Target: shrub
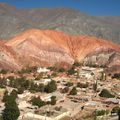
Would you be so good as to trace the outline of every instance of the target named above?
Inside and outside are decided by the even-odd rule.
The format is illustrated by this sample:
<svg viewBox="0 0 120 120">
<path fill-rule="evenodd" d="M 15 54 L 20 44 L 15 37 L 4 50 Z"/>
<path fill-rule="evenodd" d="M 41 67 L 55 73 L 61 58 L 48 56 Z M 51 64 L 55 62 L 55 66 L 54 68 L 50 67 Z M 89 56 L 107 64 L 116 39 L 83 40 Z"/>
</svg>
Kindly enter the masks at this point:
<svg viewBox="0 0 120 120">
<path fill-rule="evenodd" d="M 78 67 L 82 65 L 80 62 L 74 62 L 73 66 Z"/>
<path fill-rule="evenodd" d="M 88 83 L 79 83 L 78 81 L 77 86 L 78 87 L 83 88 L 87 88 L 89 86 Z"/>
<path fill-rule="evenodd" d="M 60 68 L 58 71 L 58 72 L 62 72 L 60 73 L 65 72 L 65 69 L 64 68 Z"/>
<path fill-rule="evenodd" d="M 70 95 L 76 95 L 77 93 L 76 87 L 73 87 L 69 94 Z"/>
<path fill-rule="evenodd" d="M 56 71 L 55 73 L 54 71 L 51 75 L 52 77 L 56 77 L 57 75 Z"/>
<path fill-rule="evenodd" d="M 40 97 L 33 97 L 30 101 L 31 104 L 32 102 L 32 105 L 37 106 L 40 108 L 41 107 L 45 105 L 45 102 L 40 99 Z"/>
<path fill-rule="evenodd" d="M 66 87 L 62 89 L 61 92 L 62 93 L 67 93 L 69 91 L 69 87 Z"/>
<path fill-rule="evenodd" d="M 97 110 L 96 112 L 96 116 L 102 116 L 106 114 L 106 110 Z"/>
<path fill-rule="evenodd" d="M 93 84 L 93 89 L 96 93 L 97 90 L 97 82 Z"/>
<path fill-rule="evenodd" d="M 119 106 L 116 106 L 112 109 L 111 114 L 115 113 L 118 113 L 118 111 L 120 108 Z"/>
<path fill-rule="evenodd" d="M 55 105 L 56 103 L 56 96 L 52 96 L 51 99 L 50 105 L 51 103 L 51 105 Z"/>
<path fill-rule="evenodd" d="M 6 74 L 7 72 L 8 71 L 3 69 L 1 70 L 0 71 L 1 74 Z"/>
<path fill-rule="evenodd" d="M 100 97 L 111 98 L 116 97 L 110 93 L 107 89 L 103 89 L 99 95 Z"/>
<path fill-rule="evenodd" d="M 73 67 L 67 71 L 68 76 L 69 75 L 72 75 L 76 73 L 76 72 Z"/>
<path fill-rule="evenodd" d="M 116 73 L 111 77 L 113 78 L 120 79 L 120 73 Z"/>
<path fill-rule="evenodd" d="M 73 83 L 72 82 L 68 82 L 65 84 L 68 88 L 69 87 L 73 86 Z"/>
<path fill-rule="evenodd" d="M 52 81 L 48 83 L 45 87 L 45 92 L 50 93 L 54 92 L 57 88 L 57 85 L 55 81 L 53 79 Z"/>
</svg>

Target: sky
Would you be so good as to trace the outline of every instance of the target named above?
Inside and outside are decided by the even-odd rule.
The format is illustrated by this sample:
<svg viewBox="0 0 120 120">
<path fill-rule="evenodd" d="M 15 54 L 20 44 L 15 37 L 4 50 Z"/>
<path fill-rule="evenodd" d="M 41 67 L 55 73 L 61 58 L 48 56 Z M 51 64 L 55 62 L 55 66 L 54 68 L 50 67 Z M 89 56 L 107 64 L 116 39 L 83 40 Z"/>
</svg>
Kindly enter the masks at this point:
<svg viewBox="0 0 120 120">
<path fill-rule="evenodd" d="M 31 8 L 51 8 L 64 7 L 71 8 L 79 10 L 84 13 L 91 14 L 89 15 L 102 16 L 120 16 L 120 0 L 0 0 L 0 2 L 4 2 L 17 7 L 18 8 L 22 9 L 22 8 L 26 9 Z"/>
</svg>

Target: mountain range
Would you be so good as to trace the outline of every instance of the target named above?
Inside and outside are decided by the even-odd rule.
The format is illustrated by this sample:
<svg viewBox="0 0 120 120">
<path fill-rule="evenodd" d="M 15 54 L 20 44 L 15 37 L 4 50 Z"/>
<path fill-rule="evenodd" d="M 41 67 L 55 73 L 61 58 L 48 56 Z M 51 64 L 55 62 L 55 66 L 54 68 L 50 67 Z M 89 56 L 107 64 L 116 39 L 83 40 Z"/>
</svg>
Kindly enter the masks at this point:
<svg viewBox="0 0 120 120">
<path fill-rule="evenodd" d="M 43 9 L 18 9 L 13 6 L 9 5 L 5 3 L 0 3 L 0 38 L 3 39 L 8 39 L 13 36 L 24 31 L 25 30 L 33 28 L 42 29 L 49 29 L 62 31 L 68 34 L 73 35 L 84 35 L 95 36 L 99 38 L 104 38 L 102 39 L 110 40 L 114 42 L 119 44 L 120 42 L 120 17 L 106 16 L 91 16 L 80 12 L 80 11 L 67 8 Z"/>
</svg>

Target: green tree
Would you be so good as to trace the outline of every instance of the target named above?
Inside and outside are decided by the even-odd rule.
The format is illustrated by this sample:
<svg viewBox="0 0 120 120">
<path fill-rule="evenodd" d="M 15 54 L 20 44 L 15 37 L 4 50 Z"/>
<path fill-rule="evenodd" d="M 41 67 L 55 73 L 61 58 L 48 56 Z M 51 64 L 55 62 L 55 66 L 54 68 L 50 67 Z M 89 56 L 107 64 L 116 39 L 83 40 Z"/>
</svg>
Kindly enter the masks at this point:
<svg viewBox="0 0 120 120">
<path fill-rule="evenodd" d="M 52 81 L 48 83 L 45 87 L 45 92 L 50 93 L 54 92 L 57 88 L 57 85 L 55 81 L 53 79 Z"/>
<path fill-rule="evenodd" d="M 3 120 L 17 120 L 20 114 L 20 112 L 17 105 L 15 101 L 11 101 L 13 102 L 6 102 L 5 104 L 5 108 L 3 112 Z"/>
<path fill-rule="evenodd" d="M 97 82 L 93 84 L 93 89 L 96 93 L 97 90 Z"/>
<path fill-rule="evenodd" d="M 6 94 L 8 95 L 7 99 L 5 99 L 5 108 L 2 115 L 3 116 L 3 120 L 17 120 L 20 114 L 20 112 L 15 100 L 16 100 L 16 98 L 17 96 L 15 91 L 13 90 L 10 95 Z"/>
<path fill-rule="evenodd" d="M 77 67 L 82 66 L 82 63 L 75 61 L 73 65 L 73 66 Z"/>
<path fill-rule="evenodd" d="M 116 106 L 112 109 L 111 114 L 116 113 L 117 115 L 119 108 L 120 110 L 120 107 L 118 106 Z"/>
<path fill-rule="evenodd" d="M 68 88 L 69 87 L 73 86 L 73 83 L 72 82 L 68 82 L 65 84 Z"/>
<path fill-rule="evenodd" d="M 120 120 L 120 109 L 118 109 L 118 120 Z"/>
<path fill-rule="evenodd" d="M 8 97 L 8 92 L 7 89 L 4 93 L 4 95 L 2 101 L 5 102 L 7 101 L 9 96 Z"/>
<path fill-rule="evenodd" d="M 39 91 L 40 92 L 44 92 L 45 87 L 44 84 L 41 83 L 41 85 L 40 83 L 38 87 Z"/>
<path fill-rule="evenodd" d="M 57 76 L 57 72 L 53 72 L 51 75 L 52 77 L 56 77 Z"/>
<path fill-rule="evenodd" d="M 7 84 L 7 82 L 5 78 L 0 78 L 0 88 L 5 88 L 5 87 Z"/>
<path fill-rule="evenodd" d="M 120 73 L 116 73 L 112 76 L 113 80 L 114 78 L 119 79 L 120 79 Z"/>
<path fill-rule="evenodd" d="M 115 96 L 110 93 L 107 89 L 103 89 L 99 95 L 101 97 L 110 98 L 114 98 Z"/>
<path fill-rule="evenodd" d="M 58 72 L 62 72 L 60 73 L 65 72 L 65 69 L 64 68 L 60 68 L 58 71 Z"/>
<path fill-rule="evenodd" d="M 62 93 L 67 93 L 69 91 L 69 87 L 66 87 L 62 89 L 61 92 Z"/>
<path fill-rule="evenodd" d="M 69 94 L 72 95 L 76 95 L 77 94 L 77 90 L 76 87 L 73 87 Z"/>
<path fill-rule="evenodd" d="M 96 113 L 97 116 L 102 116 L 106 114 L 106 110 L 97 110 Z"/>
<path fill-rule="evenodd" d="M 55 105 L 56 103 L 56 96 L 52 96 L 51 99 L 51 105 Z"/>
<path fill-rule="evenodd" d="M 10 95 L 11 98 L 12 96 L 12 100 L 13 98 L 15 101 L 18 96 L 18 92 L 14 89 L 13 89 Z"/>
<path fill-rule="evenodd" d="M 45 105 L 45 102 L 40 99 L 42 98 L 38 97 L 34 97 L 30 100 L 30 104 L 31 103 L 33 104 L 31 105 L 38 106 L 39 108 Z"/>
<path fill-rule="evenodd" d="M 87 83 L 82 83 L 78 82 L 77 85 L 77 87 L 84 88 L 86 88 L 90 85 Z"/>
<path fill-rule="evenodd" d="M 1 74 L 6 74 L 7 72 L 7 70 L 3 69 L 1 70 L 0 71 Z"/>
<path fill-rule="evenodd" d="M 69 75 L 72 75 L 76 73 L 75 69 L 73 67 L 67 71 L 68 76 Z"/>
<path fill-rule="evenodd" d="M 25 88 L 23 87 L 19 87 L 18 90 L 18 94 L 22 94 L 24 92 Z"/>
</svg>

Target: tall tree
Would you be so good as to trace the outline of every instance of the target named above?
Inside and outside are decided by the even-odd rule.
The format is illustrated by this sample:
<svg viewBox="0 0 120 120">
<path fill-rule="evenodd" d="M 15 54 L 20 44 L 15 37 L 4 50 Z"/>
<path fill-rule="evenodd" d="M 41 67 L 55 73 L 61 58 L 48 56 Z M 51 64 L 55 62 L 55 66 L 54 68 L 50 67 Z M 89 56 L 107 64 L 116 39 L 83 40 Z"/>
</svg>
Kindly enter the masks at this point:
<svg viewBox="0 0 120 120">
<path fill-rule="evenodd" d="M 3 120 L 17 120 L 20 114 L 20 112 L 17 105 L 15 101 L 10 101 L 5 103 L 5 108 L 3 112 Z"/>
<path fill-rule="evenodd" d="M 6 98 L 4 100 L 5 104 L 5 108 L 2 115 L 3 116 L 3 120 L 17 120 L 20 114 L 20 113 L 17 103 L 16 104 L 17 92 L 14 90 L 13 90 L 10 95 L 6 92 L 6 94 L 5 92 Z"/>
</svg>

